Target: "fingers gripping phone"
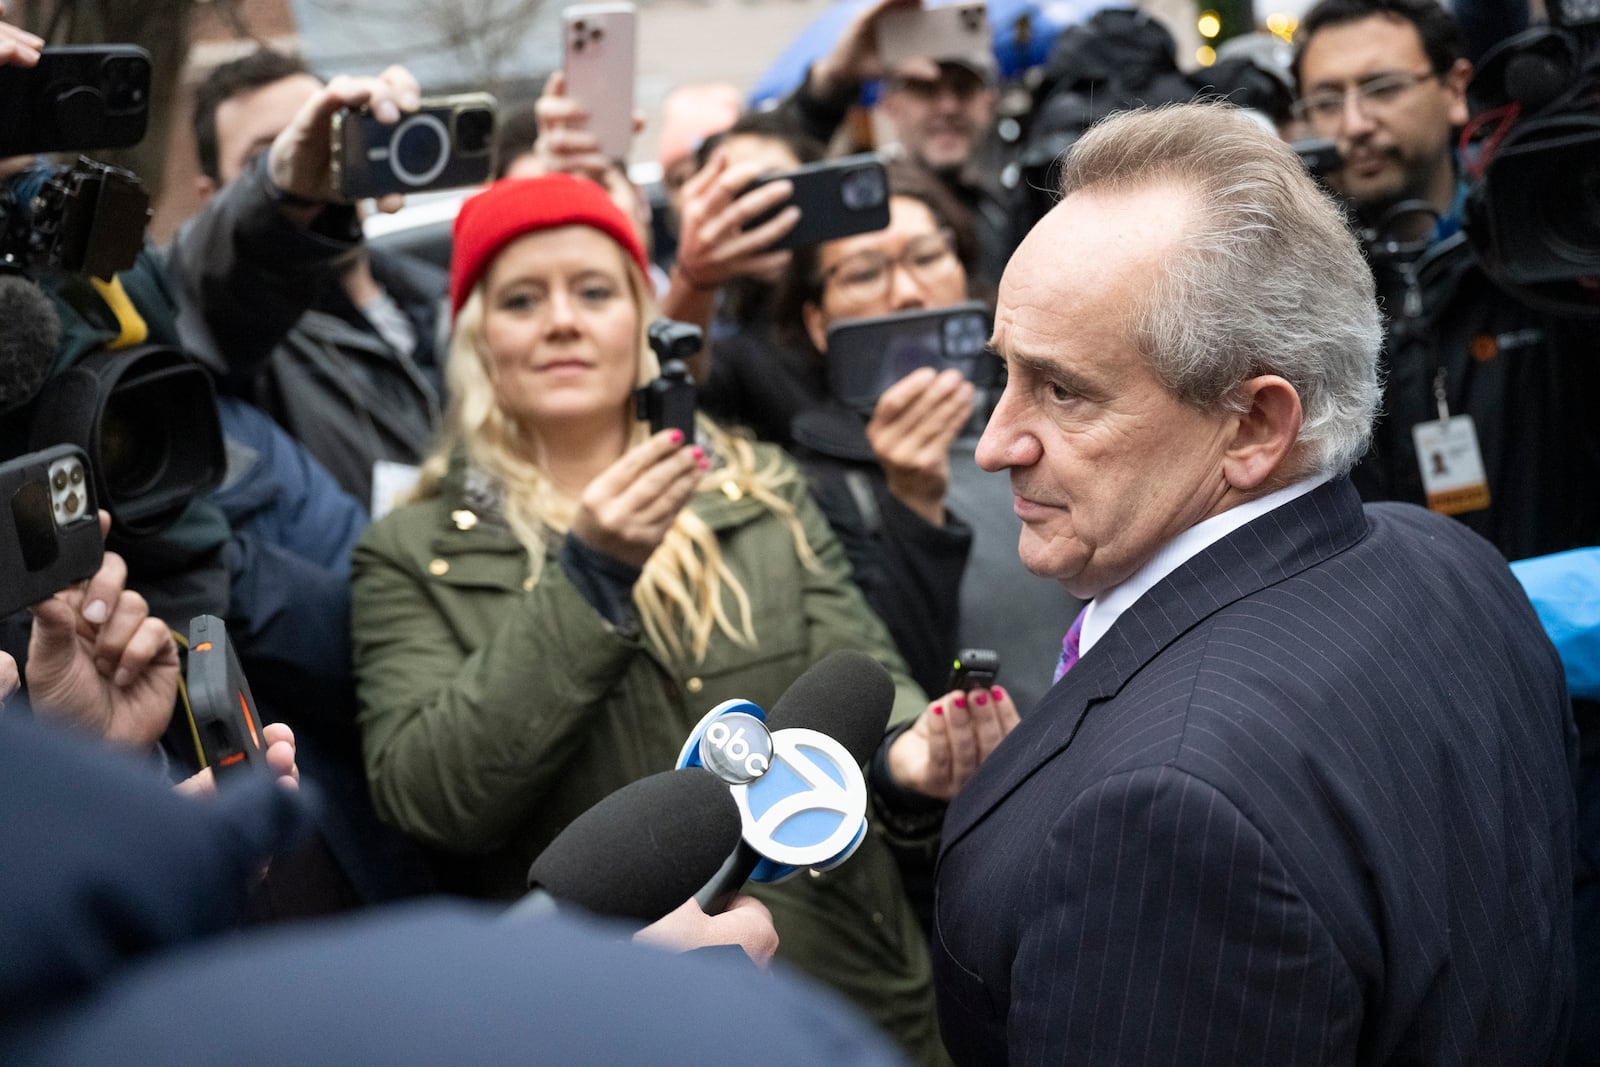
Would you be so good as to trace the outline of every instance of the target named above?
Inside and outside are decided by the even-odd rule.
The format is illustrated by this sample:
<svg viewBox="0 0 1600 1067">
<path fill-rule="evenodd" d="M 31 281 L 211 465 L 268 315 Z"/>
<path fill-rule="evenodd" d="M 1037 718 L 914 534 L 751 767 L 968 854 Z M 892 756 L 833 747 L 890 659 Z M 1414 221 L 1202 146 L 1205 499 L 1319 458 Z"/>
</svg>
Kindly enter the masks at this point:
<svg viewBox="0 0 1600 1067">
<path fill-rule="evenodd" d="M 882 161 L 875 153 L 865 153 L 806 165 L 792 171 L 764 176 L 749 186 L 745 193 L 775 181 L 788 180 L 793 184 L 793 192 L 788 200 L 754 218 L 743 227 L 746 231 L 761 226 L 791 204 L 799 208 L 800 216 L 793 228 L 769 247 L 772 251 L 818 244 L 854 234 L 884 229 L 889 225 L 889 198 L 887 174 Z"/>
<path fill-rule="evenodd" d="M 489 179 L 498 102 L 487 93 L 469 93 L 421 100 L 417 111 L 405 114 L 392 126 L 381 122 L 366 109 L 339 111 L 333 118 L 331 130 L 332 185 L 336 198 L 348 202 L 394 194 L 475 185 Z"/>
<path fill-rule="evenodd" d="M 0 519 L 0 616 L 7 615 L 95 575 L 105 552 L 85 452 L 72 445 L 59 445 L 15 458 L 0 466 L 0 497 L 6 508 Z"/>
<path fill-rule="evenodd" d="M 134 45 L 52 46 L 42 50 L 39 62 L 32 68 L 0 67 L 0 157 L 59 151 L 81 151 L 128 147 L 139 143 L 145 135 L 149 113 L 151 61 L 147 51 Z"/>
<path fill-rule="evenodd" d="M 991 688 L 997 682 L 1000 665 L 998 653 L 991 649 L 970 648 L 961 650 L 955 659 L 945 692 L 965 692 L 975 689 Z"/>
<path fill-rule="evenodd" d="M 213 615 L 200 615 L 191 620 L 186 680 L 189 705 L 204 765 L 211 767 L 218 780 L 245 768 L 267 774 L 266 748 L 257 707 L 222 620 Z"/>
<path fill-rule="evenodd" d="M 603 154 L 613 160 L 626 160 L 633 137 L 634 88 L 636 67 L 635 34 L 636 11 L 632 2 L 578 4 L 563 11 L 564 38 L 562 67 L 566 81 L 566 92 L 588 112 L 588 130 L 594 135 Z"/>
</svg>

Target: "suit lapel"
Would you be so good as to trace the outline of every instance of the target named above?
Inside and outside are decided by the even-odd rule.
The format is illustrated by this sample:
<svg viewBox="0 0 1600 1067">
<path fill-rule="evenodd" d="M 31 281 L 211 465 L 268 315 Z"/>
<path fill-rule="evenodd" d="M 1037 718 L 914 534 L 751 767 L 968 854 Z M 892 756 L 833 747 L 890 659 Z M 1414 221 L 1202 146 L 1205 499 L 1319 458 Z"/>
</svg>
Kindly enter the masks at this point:
<svg viewBox="0 0 1600 1067">
<path fill-rule="evenodd" d="M 1148 661 L 1206 618 L 1235 601 L 1281 581 L 1350 547 L 1365 535 L 1368 525 L 1358 496 L 1346 478 L 1334 480 L 1246 524 L 1181 565 L 1126 610 L 1111 628 L 1000 746 L 952 803 L 942 836 L 945 850 L 952 846 L 1046 762 L 1069 745 L 1093 703 L 1115 695 Z"/>
</svg>

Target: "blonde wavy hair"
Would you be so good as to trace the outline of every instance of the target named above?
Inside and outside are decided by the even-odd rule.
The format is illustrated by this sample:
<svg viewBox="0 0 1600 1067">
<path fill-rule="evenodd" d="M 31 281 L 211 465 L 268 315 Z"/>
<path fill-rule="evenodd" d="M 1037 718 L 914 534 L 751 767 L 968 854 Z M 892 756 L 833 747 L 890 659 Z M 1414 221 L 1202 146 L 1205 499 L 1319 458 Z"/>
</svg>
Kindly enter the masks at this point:
<svg viewBox="0 0 1600 1067">
<path fill-rule="evenodd" d="M 490 358 L 484 338 L 485 282 L 481 280 L 457 315 L 451 334 L 446 377 L 450 398 L 440 442 L 424 463 L 412 500 L 435 497 L 450 466 L 459 457 L 494 480 L 502 490 L 505 521 L 529 555 L 533 582 L 539 581 L 548 551 L 567 533 L 576 514 L 579 499 L 554 484 L 543 463 L 543 446 L 536 430 L 521 426 L 501 409 L 489 370 Z M 632 594 L 644 636 L 672 661 L 703 663 L 714 629 L 745 648 L 756 644 L 749 593 L 724 560 L 715 533 L 690 507 L 685 507 L 647 562 Z M 808 570 L 819 566 L 794 507 L 780 494 L 799 477 L 794 468 L 775 457 L 761 465 L 751 441 L 724 430 L 702 414 L 698 424 L 703 441 L 722 462 L 703 477 L 698 493 L 722 492 L 728 482 L 779 516 L 790 528 L 798 557 Z M 635 385 L 642 385 L 659 376 L 659 363 L 648 343 L 647 330 L 657 311 L 645 275 L 618 249 L 639 321 Z M 630 447 L 649 438 L 648 424 L 635 419 L 631 393 L 616 413 L 627 425 Z"/>
</svg>

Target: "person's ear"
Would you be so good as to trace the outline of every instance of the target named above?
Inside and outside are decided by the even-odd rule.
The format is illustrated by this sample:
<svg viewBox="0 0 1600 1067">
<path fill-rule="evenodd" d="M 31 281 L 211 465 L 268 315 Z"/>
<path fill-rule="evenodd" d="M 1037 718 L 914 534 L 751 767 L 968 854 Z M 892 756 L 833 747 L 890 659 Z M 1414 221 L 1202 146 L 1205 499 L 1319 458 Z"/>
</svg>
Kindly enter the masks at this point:
<svg viewBox="0 0 1600 1067">
<path fill-rule="evenodd" d="M 1247 492 L 1257 489 L 1277 475 L 1288 474 L 1285 461 L 1295 451 L 1303 415 L 1299 395 L 1290 383 L 1276 375 L 1261 375 L 1248 380 L 1239 387 L 1245 406 L 1243 413 L 1235 416 L 1235 429 L 1223 457 L 1223 475 L 1234 489 Z"/>
<path fill-rule="evenodd" d="M 825 354 L 827 350 L 827 330 L 829 323 L 828 316 L 816 302 L 807 301 L 802 310 L 802 319 L 809 338 L 817 352 Z"/>
<path fill-rule="evenodd" d="M 1449 120 L 1453 128 L 1459 128 L 1465 125 L 1470 117 L 1466 93 L 1466 89 L 1472 78 L 1473 70 L 1471 62 L 1464 58 L 1460 58 L 1439 78 L 1450 97 Z"/>
<path fill-rule="evenodd" d="M 218 187 L 214 180 L 202 173 L 195 178 L 195 190 L 200 203 L 204 204 L 216 192 Z"/>
</svg>

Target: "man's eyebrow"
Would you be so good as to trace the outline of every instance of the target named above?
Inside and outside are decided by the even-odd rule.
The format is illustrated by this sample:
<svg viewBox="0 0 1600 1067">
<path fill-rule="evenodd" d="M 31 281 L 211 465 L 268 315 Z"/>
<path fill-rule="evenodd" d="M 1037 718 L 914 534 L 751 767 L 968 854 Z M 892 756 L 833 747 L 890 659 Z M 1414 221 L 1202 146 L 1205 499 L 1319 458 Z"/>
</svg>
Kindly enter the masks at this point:
<svg viewBox="0 0 1600 1067">
<path fill-rule="evenodd" d="M 1009 368 L 1020 367 L 1036 375 L 1058 383 L 1077 395 L 1089 398 L 1103 397 L 1105 391 L 1104 386 L 1093 382 L 1068 368 L 1057 360 L 1044 356 L 1014 351 L 1003 356 L 991 340 L 990 351 L 1001 356 Z"/>
<path fill-rule="evenodd" d="M 1308 84 L 1306 96 L 1316 92 L 1333 90 L 1344 91 L 1350 86 L 1359 86 L 1367 84 L 1373 81 L 1391 77 L 1400 73 L 1409 73 L 1396 69 L 1386 69 L 1375 71 L 1346 80 L 1341 80 L 1330 78 L 1322 79 Z"/>
</svg>

